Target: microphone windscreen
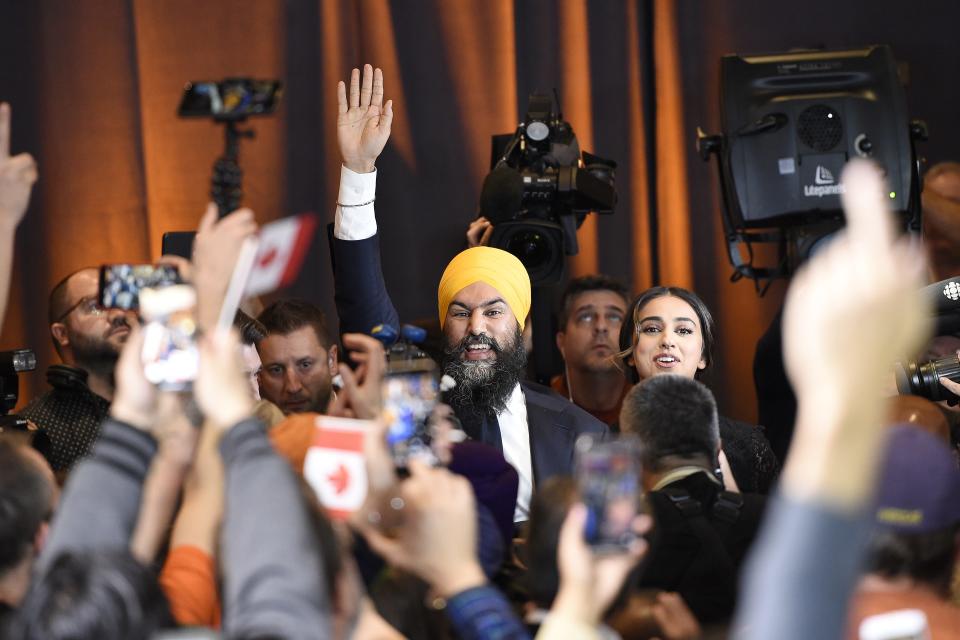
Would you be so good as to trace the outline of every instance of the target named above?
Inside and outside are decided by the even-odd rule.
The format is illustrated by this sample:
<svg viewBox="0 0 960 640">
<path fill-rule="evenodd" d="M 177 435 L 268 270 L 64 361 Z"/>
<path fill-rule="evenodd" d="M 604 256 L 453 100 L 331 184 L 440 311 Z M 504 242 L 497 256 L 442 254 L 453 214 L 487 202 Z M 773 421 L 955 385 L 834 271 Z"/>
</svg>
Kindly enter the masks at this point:
<svg viewBox="0 0 960 640">
<path fill-rule="evenodd" d="M 480 215 L 485 217 L 494 224 L 511 219 L 521 208 L 523 192 L 523 184 L 521 175 L 514 169 L 506 165 L 502 165 L 489 173 L 484 180 L 480 198 Z"/>
</svg>

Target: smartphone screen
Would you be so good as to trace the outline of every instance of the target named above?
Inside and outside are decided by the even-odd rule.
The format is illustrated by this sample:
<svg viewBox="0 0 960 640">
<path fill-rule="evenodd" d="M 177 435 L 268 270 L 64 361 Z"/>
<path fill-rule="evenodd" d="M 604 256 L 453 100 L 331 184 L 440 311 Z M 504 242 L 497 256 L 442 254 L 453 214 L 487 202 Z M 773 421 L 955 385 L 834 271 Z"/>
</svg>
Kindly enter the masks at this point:
<svg viewBox="0 0 960 640">
<path fill-rule="evenodd" d="M 584 534 L 587 542 L 597 553 L 612 553 L 625 551 L 638 536 L 633 529 L 633 522 L 638 514 L 641 496 L 639 448 L 637 441 L 628 437 L 610 441 L 600 441 L 586 434 L 577 440 L 575 469 L 580 498 L 587 508 L 588 515 Z"/>
<path fill-rule="evenodd" d="M 175 266 L 167 265 L 143 265 L 118 264 L 100 266 L 99 287 L 99 303 L 105 308 L 118 308 L 128 310 L 135 310 L 139 308 L 140 291 L 145 288 L 155 288 L 183 282 Z"/>
<path fill-rule="evenodd" d="M 144 342 L 141 355 L 146 378 L 164 391 L 183 391 L 189 389 L 196 377 L 199 359 L 196 343 L 197 328 L 195 315 L 196 293 L 192 286 L 180 284 L 158 288 L 145 288 L 141 293 L 141 314 L 144 319 Z"/>
<path fill-rule="evenodd" d="M 431 439 L 428 421 L 438 401 L 439 389 L 438 375 L 433 360 L 423 359 L 404 362 L 411 364 L 399 367 L 394 364 L 385 376 L 382 385 L 383 412 L 381 417 L 387 425 L 387 441 L 396 469 L 406 469 L 408 460 L 415 457 L 429 464 L 438 464 L 430 445 Z"/>
<path fill-rule="evenodd" d="M 247 78 L 235 78 L 217 82 L 190 82 L 186 84 L 178 112 L 181 117 L 200 116 L 215 117 L 227 119 L 238 119 L 253 115 L 264 115 L 275 111 L 279 101 L 282 86 L 279 81 L 265 80 L 255 80 Z"/>
</svg>

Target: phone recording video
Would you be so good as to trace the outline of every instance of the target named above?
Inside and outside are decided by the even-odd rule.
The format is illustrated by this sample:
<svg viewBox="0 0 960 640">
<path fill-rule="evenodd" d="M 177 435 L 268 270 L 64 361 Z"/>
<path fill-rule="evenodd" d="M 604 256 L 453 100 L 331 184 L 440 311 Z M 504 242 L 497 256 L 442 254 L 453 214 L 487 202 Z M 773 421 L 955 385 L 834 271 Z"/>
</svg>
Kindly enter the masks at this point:
<svg viewBox="0 0 960 640">
<path fill-rule="evenodd" d="M 203 81 L 186 83 L 177 115 L 184 117 L 212 117 L 229 120 L 238 120 L 254 115 L 265 115 L 275 111 L 282 93 L 282 86 L 279 81 L 269 80 L 256 80 L 248 78 L 233 78 L 218 82 Z"/>
<path fill-rule="evenodd" d="M 635 439 L 625 438 L 609 441 L 600 441 L 586 434 L 577 440 L 575 469 L 580 498 L 587 508 L 587 521 L 584 534 L 587 542 L 596 553 L 615 553 L 627 550 L 637 537 L 633 527 L 634 521 L 639 512 L 641 496 L 639 447 Z"/>
<path fill-rule="evenodd" d="M 439 462 L 431 447 L 431 437 L 429 420 L 438 402 L 439 390 L 439 378 L 435 363 L 425 358 L 391 363 L 382 383 L 382 393 L 383 405 L 382 418 L 387 425 L 387 443 L 396 468 L 400 470 L 406 469 L 409 459 L 415 458 L 433 466 Z"/>
<path fill-rule="evenodd" d="M 163 287 L 183 282 L 177 268 L 170 265 L 143 265 L 117 264 L 100 266 L 99 285 L 99 302 L 103 308 L 117 308 L 127 310 L 137 310 L 140 306 L 140 293 L 142 289 Z"/>
<path fill-rule="evenodd" d="M 189 389 L 196 377 L 199 361 L 196 343 L 197 332 L 196 315 L 196 294 L 193 286 L 180 284 L 157 288 L 145 288 L 141 293 L 141 314 L 144 320 L 144 341 L 141 356 L 146 378 L 164 391 L 184 391 Z"/>
</svg>

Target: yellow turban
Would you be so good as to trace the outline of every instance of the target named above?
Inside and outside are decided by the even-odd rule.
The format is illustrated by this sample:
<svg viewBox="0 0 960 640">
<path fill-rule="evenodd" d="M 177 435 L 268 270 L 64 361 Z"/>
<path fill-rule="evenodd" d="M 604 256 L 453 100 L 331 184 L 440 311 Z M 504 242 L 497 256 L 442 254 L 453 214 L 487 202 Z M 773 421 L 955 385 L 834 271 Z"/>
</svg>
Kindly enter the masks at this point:
<svg viewBox="0 0 960 640">
<path fill-rule="evenodd" d="M 515 315 L 522 331 L 531 305 L 531 285 L 527 271 L 519 259 L 512 254 L 503 250 L 485 246 L 469 248 L 455 256 L 447 266 L 441 278 L 438 290 L 438 303 L 441 328 L 444 326 L 449 306 L 457 294 L 466 287 L 477 282 L 484 282 L 497 290 Z"/>
</svg>

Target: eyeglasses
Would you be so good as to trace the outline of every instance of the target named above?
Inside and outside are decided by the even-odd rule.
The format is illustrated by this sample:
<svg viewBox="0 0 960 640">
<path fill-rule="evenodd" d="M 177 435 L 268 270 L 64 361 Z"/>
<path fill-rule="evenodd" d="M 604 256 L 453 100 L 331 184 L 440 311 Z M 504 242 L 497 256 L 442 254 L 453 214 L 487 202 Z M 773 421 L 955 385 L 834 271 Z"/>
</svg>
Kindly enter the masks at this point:
<svg viewBox="0 0 960 640">
<path fill-rule="evenodd" d="M 84 314 L 88 315 L 99 316 L 104 314 L 106 310 L 95 298 L 85 297 L 72 306 L 57 319 L 57 322 L 61 322 L 75 310 L 79 308 Z"/>
</svg>

